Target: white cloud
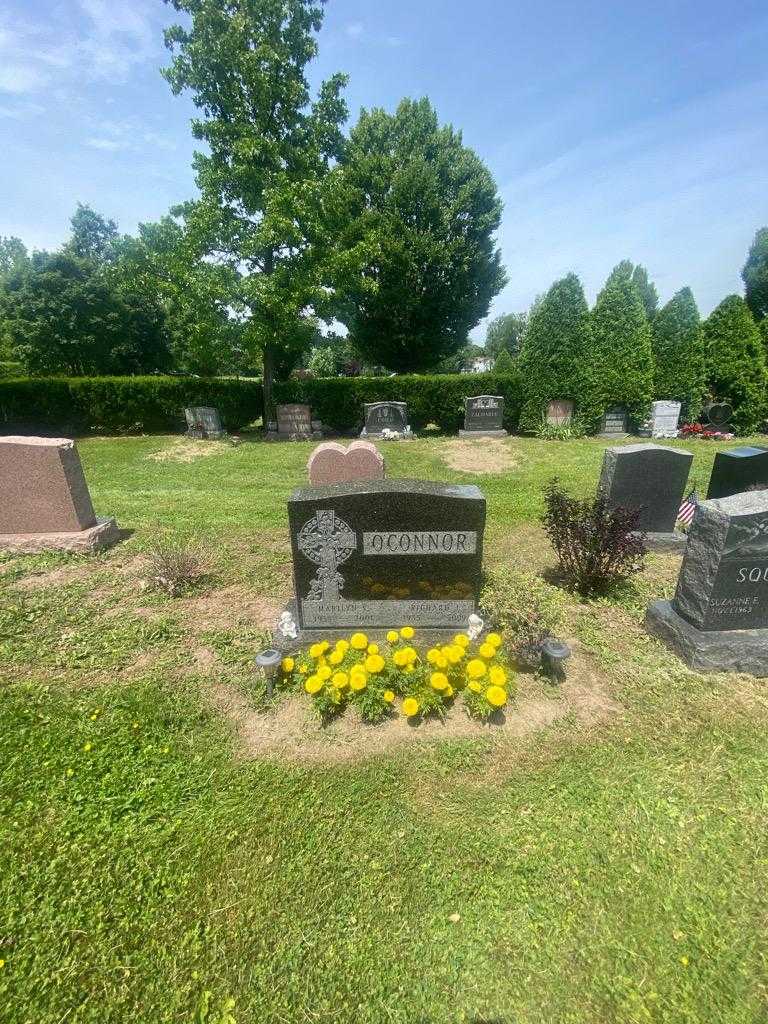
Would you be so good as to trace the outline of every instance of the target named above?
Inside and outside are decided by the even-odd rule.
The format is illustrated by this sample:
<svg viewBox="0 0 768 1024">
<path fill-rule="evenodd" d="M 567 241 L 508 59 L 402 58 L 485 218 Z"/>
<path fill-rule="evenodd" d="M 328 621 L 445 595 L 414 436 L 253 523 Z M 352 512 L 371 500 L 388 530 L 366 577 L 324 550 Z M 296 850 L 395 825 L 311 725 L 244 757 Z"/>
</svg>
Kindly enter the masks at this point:
<svg viewBox="0 0 768 1024">
<path fill-rule="evenodd" d="M 23 121 L 41 114 L 45 112 L 45 107 L 36 103 L 23 101 L 12 105 L 8 105 L 0 104 L 0 118 Z"/>
<path fill-rule="evenodd" d="M 359 39 L 364 33 L 365 29 L 363 23 L 358 21 L 359 22 L 352 22 L 347 24 L 344 29 L 345 34 L 350 38 L 355 39 Z"/>
<path fill-rule="evenodd" d="M 101 137 L 93 137 L 85 140 L 85 144 L 91 148 L 104 151 L 113 152 L 121 151 L 129 148 L 127 143 L 119 140 Z"/>
</svg>

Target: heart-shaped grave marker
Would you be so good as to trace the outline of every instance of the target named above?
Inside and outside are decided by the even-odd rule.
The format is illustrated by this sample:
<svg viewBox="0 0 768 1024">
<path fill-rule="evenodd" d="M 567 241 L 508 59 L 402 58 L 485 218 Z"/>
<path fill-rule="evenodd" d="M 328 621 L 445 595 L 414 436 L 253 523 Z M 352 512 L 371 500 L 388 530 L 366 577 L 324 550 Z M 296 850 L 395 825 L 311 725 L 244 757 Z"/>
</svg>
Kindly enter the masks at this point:
<svg viewBox="0 0 768 1024">
<path fill-rule="evenodd" d="M 728 403 L 722 402 L 716 402 L 709 405 L 706 410 L 707 417 L 710 423 L 715 426 L 723 426 L 729 422 L 733 415 L 733 409 Z"/>
<path fill-rule="evenodd" d="M 314 449 L 308 461 L 309 482 L 311 486 L 325 486 L 339 483 L 372 479 L 383 479 L 385 475 L 384 458 L 373 443 L 363 440 L 356 440 L 347 448 L 336 442 L 324 442 Z"/>
</svg>

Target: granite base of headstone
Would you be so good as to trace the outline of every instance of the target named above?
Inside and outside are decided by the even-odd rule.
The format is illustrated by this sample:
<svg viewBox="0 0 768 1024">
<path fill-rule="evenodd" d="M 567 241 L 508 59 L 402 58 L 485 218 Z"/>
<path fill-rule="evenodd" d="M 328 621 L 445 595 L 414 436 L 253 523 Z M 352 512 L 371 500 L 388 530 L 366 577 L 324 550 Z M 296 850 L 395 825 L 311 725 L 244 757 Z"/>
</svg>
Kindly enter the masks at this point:
<svg viewBox="0 0 768 1024">
<path fill-rule="evenodd" d="M 300 403 L 278 405 L 276 409 L 276 420 L 268 423 L 265 439 L 271 441 L 286 441 L 321 440 L 323 436 L 322 425 L 320 421 L 312 419 L 311 409 L 308 405 Z"/>
<path fill-rule="evenodd" d="M 768 676 L 768 491 L 753 491 L 702 502 L 697 508 L 673 601 L 656 601 L 648 609 L 645 622 L 648 630 L 659 637 L 690 667 L 699 671 L 726 671 L 745 672 L 760 677 Z"/>
<path fill-rule="evenodd" d="M 509 435 L 503 427 L 504 401 L 503 396 L 483 395 L 465 398 L 465 413 L 464 428 L 459 430 L 459 436 L 463 438 L 503 438 Z"/>
<path fill-rule="evenodd" d="M 274 637 L 281 650 L 296 649 L 319 639 L 334 639 L 360 629 L 378 640 L 390 629 L 410 625 L 433 642 L 467 629 L 469 617 L 476 612 L 481 580 L 482 551 L 486 511 L 485 498 L 475 485 L 451 485 L 415 480 L 374 480 L 295 490 L 288 502 L 295 595 L 288 608 L 298 627 L 297 638 Z"/>
<path fill-rule="evenodd" d="M 768 448 L 753 446 L 744 446 L 728 451 L 721 451 L 716 453 L 707 493 L 707 499 L 722 498 L 745 491 L 751 488 L 762 487 L 768 488 Z"/>
<path fill-rule="evenodd" d="M 85 553 L 96 551 L 115 544 L 120 536 L 115 519 L 96 517 L 75 443 L 68 439 L 19 436 L 7 436 L 0 439 L 0 550 L 17 553 L 36 553 L 50 550 Z"/>
<path fill-rule="evenodd" d="M 186 436 L 193 439 L 212 440 L 219 440 L 225 438 L 227 434 L 222 425 L 218 409 L 211 407 L 187 407 L 184 411 L 187 427 Z"/>
<path fill-rule="evenodd" d="M 407 402 L 384 401 L 364 404 L 364 425 L 361 432 L 360 437 L 376 440 L 411 440 L 413 436 L 408 420 Z"/>
<path fill-rule="evenodd" d="M 598 436 L 605 439 L 617 439 L 628 436 L 628 418 L 626 409 L 619 407 L 613 407 L 604 413 L 601 423 L 601 428 Z"/>
<path fill-rule="evenodd" d="M 687 535 L 675 529 L 693 457 L 692 453 L 679 449 L 647 442 L 606 448 L 604 455 L 599 490 L 612 507 L 620 506 L 640 510 L 639 528 L 649 549 L 659 551 L 675 551 L 684 548 L 687 542 Z"/>
</svg>

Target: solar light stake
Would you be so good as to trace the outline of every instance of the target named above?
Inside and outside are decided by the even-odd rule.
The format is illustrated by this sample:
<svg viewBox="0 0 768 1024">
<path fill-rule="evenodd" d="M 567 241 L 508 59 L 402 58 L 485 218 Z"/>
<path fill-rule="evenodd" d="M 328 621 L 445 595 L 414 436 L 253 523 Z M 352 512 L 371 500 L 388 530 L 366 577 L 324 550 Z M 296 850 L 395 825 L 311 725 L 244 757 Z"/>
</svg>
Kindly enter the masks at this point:
<svg viewBox="0 0 768 1024">
<path fill-rule="evenodd" d="M 282 660 L 282 656 L 281 652 L 275 649 L 268 649 L 261 652 L 255 657 L 256 667 L 262 670 L 265 680 L 267 697 L 271 698 L 273 694 L 274 682 L 278 667 Z"/>
<path fill-rule="evenodd" d="M 548 637 L 543 643 L 541 648 L 542 658 L 542 667 L 547 675 L 561 682 L 565 678 L 565 663 L 572 653 L 569 645 L 554 637 Z"/>
</svg>

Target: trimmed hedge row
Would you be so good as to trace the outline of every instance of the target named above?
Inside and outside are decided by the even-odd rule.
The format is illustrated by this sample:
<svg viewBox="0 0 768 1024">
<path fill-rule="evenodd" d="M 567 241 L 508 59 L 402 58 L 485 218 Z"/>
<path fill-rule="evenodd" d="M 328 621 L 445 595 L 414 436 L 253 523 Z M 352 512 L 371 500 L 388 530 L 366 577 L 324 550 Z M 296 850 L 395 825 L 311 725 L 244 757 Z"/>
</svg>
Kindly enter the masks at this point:
<svg viewBox="0 0 768 1024">
<path fill-rule="evenodd" d="M 273 388 L 276 403 L 305 403 L 311 406 L 313 418 L 318 418 L 327 426 L 339 432 L 359 431 L 363 423 L 363 403 L 385 400 L 406 401 L 411 425 L 416 432 L 432 422 L 446 433 L 455 433 L 464 424 L 464 398 L 484 394 L 503 395 L 505 399 L 504 425 L 510 432 L 517 429 L 523 396 L 520 374 L 515 372 L 502 375 L 491 373 L 482 374 L 379 377 L 321 378 L 276 383 Z"/>
<path fill-rule="evenodd" d="M 184 425 L 183 408 L 191 405 L 214 406 L 219 409 L 224 427 L 233 432 L 262 416 L 263 396 L 261 382 L 257 380 L 182 378 L 160 376 L 134 377 L 62 378 L 23 378 L 0 381 L 0 428 L 7 433 L 13 429 L 80 433 L 91 431 L 107 433 L 180 431 Z"/>
</svg>

